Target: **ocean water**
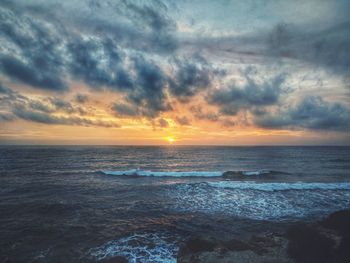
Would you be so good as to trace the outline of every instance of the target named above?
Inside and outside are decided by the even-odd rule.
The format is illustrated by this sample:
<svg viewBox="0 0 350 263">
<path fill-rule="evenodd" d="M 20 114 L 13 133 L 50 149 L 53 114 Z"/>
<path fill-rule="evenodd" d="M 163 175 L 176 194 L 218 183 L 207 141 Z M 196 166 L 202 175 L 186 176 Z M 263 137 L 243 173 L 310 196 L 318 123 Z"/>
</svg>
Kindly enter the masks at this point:
<svg viewBox="0 0 350 263">
<path fill-rule="evenodd" d="M 232 238 L 265 230 L 267 226 L 278 227 L 292 222 L 318 219 L 334 211 L 350 208 L 350 147 L 211 147 L 175 146 L 153 147 L 107 146 L 0 146 L 0 262 L 98 262 L 116 256 L 124 256 L 131 262 L 175 262 L 179 244 L 188 236 L 201 234 L 216 235 L 222 238 Z M 241 177 L 229 181 L 221 176 L 225 171 L 240 171 Z"/>
</svg>

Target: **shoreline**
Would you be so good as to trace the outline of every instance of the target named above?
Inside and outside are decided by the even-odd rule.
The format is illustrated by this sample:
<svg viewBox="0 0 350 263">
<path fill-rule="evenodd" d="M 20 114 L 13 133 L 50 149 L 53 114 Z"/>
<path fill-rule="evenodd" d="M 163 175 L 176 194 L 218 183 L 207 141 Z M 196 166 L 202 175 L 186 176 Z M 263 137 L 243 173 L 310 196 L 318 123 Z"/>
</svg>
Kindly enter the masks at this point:
<svg viewBox="0 0 350 263">
<path fill-rule="evenodd" d="M 180 246 L 179 252 L 177 258 L 177 263 L 185 263 L 196 262 L 200 263 L 219 262 L 227 263 L 230 262 L 240 263 L 257 262 L 274 262 L 287 263 L 292 262 L 301 263 L 305 262 L 312 263 L 332 262 L 345 263 L 350 259 L 350 210 L 341 210 L 331 214 L 319 221 L 302 221 L 295 223 L 286 224 L 286 228 L 279 230 L 268 230 L 264 233 L 251 233 L 248 238 L 234 238 L 227 240 L 205 236 L 195 236 L 191 237 Z"/>
<path fill-rule="evenodd" d="M 350 258 L 350 210 L 341 210 L 330 214 L 322 219 L 307 219 L 296 222 L 275 223 L 271 222 L 261 222 L 262 226 L 250 230 L 235 234 L 224 234 L 209 228 L 199 233 L 197 232 L 189 233 L 189 237 L 179 242 L 179 249 L 172 262 L 185 263 L 210 263 L 214 262 L 221 263 L 267 263 L 327 263 L 331 262 L 344 263 L 348 263 Z M 127 263 L 128 259 L 120 255 L 117 255 L 97 261 L 103 263 Z"/>
</svg>

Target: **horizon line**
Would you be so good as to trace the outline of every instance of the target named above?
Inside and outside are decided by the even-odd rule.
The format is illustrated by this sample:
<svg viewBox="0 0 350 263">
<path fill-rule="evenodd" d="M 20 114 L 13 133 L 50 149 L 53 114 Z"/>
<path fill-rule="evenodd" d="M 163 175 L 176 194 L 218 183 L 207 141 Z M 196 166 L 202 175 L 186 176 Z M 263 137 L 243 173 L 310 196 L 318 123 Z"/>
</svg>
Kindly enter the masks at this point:
<svg viewBox="0 0 350 263">
<path fill-rule="evenodd" d="M 0 143 L 0 147 L 7 146 L 84 146 L 89 147 L 96 146 L 109 147 L 113 146 L 128 147 L 172 147 L 182 146 L 181 147 L 185 146 L 192 147 L 196 146 L 203 147 L 350 147 L 350 144 L 341 145 L 335 144 L 314 144 L 316 145 L 310 144 L 274 144 L 270 145 L 266 144 L 246 145 L 235 145 L 213 144 L 4 144 Z"/>
</svg>

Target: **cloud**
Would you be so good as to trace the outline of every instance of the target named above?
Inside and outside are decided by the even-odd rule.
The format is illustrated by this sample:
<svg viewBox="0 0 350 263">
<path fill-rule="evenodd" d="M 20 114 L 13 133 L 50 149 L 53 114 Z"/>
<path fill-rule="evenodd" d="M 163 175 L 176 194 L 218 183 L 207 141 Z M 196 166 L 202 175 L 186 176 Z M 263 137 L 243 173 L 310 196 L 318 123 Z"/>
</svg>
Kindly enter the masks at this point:
<svg viewBox="0 0 350 263">
<path fill-rule="evenodd" d="M 82 94 L 78 93 L 77 95 L 76 93 L 75 100 L 76 102 L 82 104 L 83 104 L 89 101 L 89 96 L 85 94 Z"/>
<path fill-rule="evenodd" d="M 321 97 L 313 96 L 309 96 L 304 98 L 301 102 L 294 106 L 290 106 L 285 109 L 280 109 L 274 113 L 268 113 L 257 116 L 255 116 L 255 122 L 258 126 L 275 129 L 279 128 L 296 129 L 326 130 L 343 131 L 345 132 L 350 131 L 350 109 L 339 103 L 332 103 L 324 101 Z"/>
<path fill-rule="evenodd" d="M 172 33 L 176 31 L 176 22 L 171 19 L 168 15 L 168 7 L 164 1 L 143 2 L 142 4 L 136 2 L 130 1 L 122 1 L 124 9 L 118 7 L 122 14 L 123 13 L 139 28 L 146 29 L 150 29 L 150 34 L 149 39 L 153 46 L 160 52 L 171 52 L 176 50 L 178 46 L 178 42 L 174 34 Z"/>
<path fill-rule="evenodd" d="M 206 89 L 210 86 L 216 72 L 207 62 L 204 58 L 197 58 L 192 61 L 188 59 L 175 59 L 175 63 L 176 67 L 175 74 L 174 78 L 169 79 L 170 92 L 183 102 L 187 101 L 191 97 L 195 95 L 202 90 Z"/>
<path fill-rule="evenodd" d="M 0 94 L 5 94 L 6 95 L 14 93 L 12 91 L 12 90 L 2 85 L 2 83 L 0 83 Z"/>
<path fill-rule="evenodd" d="M 82 107 L 57 97 L 38 97 L 34 99 L 28 97 L 1 85 L 0 82 L 0 118 L 1 122 L 10 121 L 17 119 L 23 119 L 29 121 L 46 124 L 68 125 L 87 126 L 98 126 L 110 128 L 113 127 L 120 127 L 120 125 L 114 121 L 108 121 L 101 119 L 97 119 L 93 116 L 87 116 L 81 117 L 84 115 L 88 115 L 89 111 Z"/>
<path fill-rule="evenodd" d="M 43 123 L 59 123 L 67 125 L 101 125 L 96 121 L 87 117 L 90 113 L 87 104 L 91 98 L 79 93 L 70 101 L 61 98 L 62 93 L 75 88 L 71 83 L 87 85 L 91 94 L 106 90 L 118 93 L 119 100 L 112 104 L 112 109 L 117 117 L 145 118 L 158 122 L 160 116 L 166 116 L 166 112 L 175 110 L 172 103 L 176 103 L 192 111 L 192 119 L 217 122 L 225 127 L 232 127 L 239 124 L 239 119 L 228 117 L 249 113 L 260 126 L 294 129 L 299 128 L 318 130 L 325 129 L 328 123 L 335 130 L 345 130 L 338 119 L 346 120 L 347 108 L 340 104 L 332 104 L 316 99 L 296 104 L 297 99 L 309 92 L 308 87 L 293 94 L 286 79 L 291 75 L 292 83 L 299 82 L 294 72 L 306 68 L 311 70 L 305 73 L 306 80 L 326 71 L 330 87 L 334 79 L 346 78 L 350 72 L 350 35 L 348 19 L 329 18 L 335 15 L 315 12 L 312 16 L 319 22 L 326 15 L 331 23 L 317 24 L 306 24 L 310 16 L 293 19 L 285 7 L 290 5 L 300 11 L 302 4 L 278 4 L 268 1 L 269 8 L 262 7 L 248 10 L 250 19 L 257 11 L 262 16 L 266 10 L 276 10 L 260 27 L 257 22 L 245 20 L 247 24 L 234 22 L 242 22 L 242 17 L 202 17 L 204 23 L 196 22 L 197 15 L 189 18 L 195 22 L 185 23 L 189 15 L 178 7 L 183 7 L 181 2 L 167 1 L 122 0 L 117 2 L 106 0 L 47 1 L 37 0 L 5 0 L 0 3 L 0 66 L 1 78 L 12 84 L 26 84 L 19 89 L 24 90 L 27 85 L 37 89 L 37 94 L 46 94 L 37 99 L 29 98 L 0 85 L 0 109 L 3 116 L 11 116 Z M 212 11 L 212 7 L 221 14 L 226 14 L 226 9 L 216 3 L 199 2 L 195 5 L 189 4 L 189 8 L 196 6 L 199 14 L 205 9 Z M 179 125 L 190 125 L 191 121 L 186 115 L 174 118 Z M 199 106 L 184 105 L 190 101 L 205 101 Z M 287 109 L 281 106 L 285 99 L 293 105 Z M 332 99 L 337 100 L 341 88 L 336 88 Z M 246 71 L 240 72 L 248 64 L 255 64 Z M 310 116 L 302 122 L 301 112 Z M 321 10 L 331 11 L 323 2 Z M 237 10 L 250 4 L 237 5 Z M 247 29 L 237 30 L 236 24 Z M 53 96 L 46 92 L 56 92 Z M 61 117 L 69 114 L 73 117 Z M 282 72 L 291 71 L 288 75 Z"/>
<path fill-rule="evenodd" d="M 107 38 L 105 39 L 97 38 L 81 39 L 80 37 L 76 37 L 67 47 L 71 58 L 69 68 L 70 75 L 76 78 L 82 80 L 90 86 L 98 89 L 105 86 L 115 90 L 132 88 L 132 82 L 129 75 L 128 75 L 123 67 L 124 54 L 113 40 Z"/>
<path fill-rule="evenodd" d="M 267 47 L 267 53 L 281 57 L 287 57 L 308 62 L 316 66 L 316 67 L 321 66 L 331 70 L 335 73 L 340 74 L 348 74 L 350 70 L 350 48 L 350 22 L 348 21 L 343 23 L 329 26 L 328 28 L 320 29 L 313 31 L 309 28 L 302 28 L 294 26 L 290 24 L 277 24 L 273 29 L 269 35 L 269 39 Z"/>
<path fill-rule="evenodd" d="M 214 122 L 218 121 L 220 116 L 219 115 L 219 114 L 212 111 L 204 111 L 200 105 L 195 105 L 197 106 L 192 106 L 190 107 L 190 111 L 191 111 L 196 119 L 203 120 L 208 120 Z"/>
<path fill-rule="evenodd" d="M 6 122 L 15 120 L 15 116 L 9 113 L 4 113 L 0 112 L 0 123 L 2 122 Z"/>
<path fill-rule="evenodd" d="M 177 123 L 184 126 L 191 125 L 191 121 L 188 117 L 184 116 L 176 116 L 175 119 Z"/>
<path fill-rule="evenodd" d="M 225 118 L 225 119 L 222 120 L 221 123 L 223 127 L 227 128 L 231 128 L 235 126 L 236 126 L 236 122 L 233 121 L 233 120 Z"/>
<path fill-rule="evenodd" d="M 159 120 L 158 118 L 158 123 L 160 127 L 165 128 L 169 127 L 169 124 L 165 119 L 161 118 Z"/>
<path fill-rule="evenodd" d="M 246 83 L 241 87 L 234 84 L 227 88 L 213 91 L 210 94 L 207 98 L 208 103 L 218 106 L 221 114 L 234 116 L 241 110 L 250 110 L 256 107 L 262 108 L 263 107 L 277 104 L 282 94 L 286 93 L 288 89 L 284 87 L 285 79 L 285 75 L 281 74 L 269 79 L 259 82 L 253 79 L 250 75 L 250 68 L 244 75 Z"/>
<path fill-rule="evenodd" d="M 136 78 L 133 87 L 135 88 L 126 91 L 126 99 L 131 106 L 127 107 L 125 105 L 121 106 L 117 103 L 115 108 L 121 110 L 126 115 L 135 116 L 135 114 L 151 118 L 156 117 L 159 113 L 171 110 L 172 108 L 169 102 L 165 91 L 167 83 L 167 78 L 161 68 L 152 61 L 147 60 L 141 56 L 137 56 L 133 58 L 133 64 L 136 75 Z"/>
<path fill-rule="evenodd" d="M 44 71 L 46 66 L 42 65 L 34 65 L 31 63 L 41 63 L 39 62 L 26 63 L 20 60 L 13 57 L 5 56 L 0 57 L 1 69 L 8 76 L 16 80 L 18 80 L 26 84 L 37 88 L 41 88 L 50 90 L 59 91 L 66 90 L 67 88 L 64 82 L 62 81 L 57 73 L 48 71 L 46 72 Z"/>
<path fill-rule="evenodd" d="M 122 117 L 136 117 L 142 115 L 142 113 L 140 113 L 138 108 L 137 107 L 133 105 L 129 105 L 124 103 L 116 103 L 112 106 L 112 110 L 116 112 L 117 116 Z"/>
<path fill-rule="evenodd" d="M 0 7 L 0 25 L 1 31 L 0 35 L 3 47 L 0 51 L 0 70 L 10 78 L 33 87 L 56 91 L 62 91 L 67 89 L 66 83 L 62 80 L 63 74 L 63 58 L 59 48 L 60 39 L 57 34 L 44 22 L 40 22 L 29 17 L 21 18 L 17 16 L 11 11 Z"/>
<path fill-rule="evenodd" d="M 67 116 L 58 116 L 39 111 L 32 110 L 22 105 L 16 104 L 13 109 L 13 114 L 22 119 L 34 122 L 46 124 L 67 125 L 90 126 L 98 126 L 110 128 L 113 127 L 117 128 L 121 126 L 114 122 L 84 118 L 73 116 L 65 117 Z"/>
<path fill-rule="evenodd" d="M 43 5 L 38 1 L 33 1 L 30 6 L 18 0 L 18 6 L 10 3 L 3 4 L 9 8 L 0 8 L 0 25 L 1 31 L 0 36 L 3 47 L 0 51 L 0 69 L 3 74 L 15 81 L 19 81 L 35 88 L 61 92 L 68 89 L 67 79 L 80 80 L 97 90 L 106 87 L 119 92 L 125 89 L 133 89 L 134 81 L 129 74 L 130 69 L 125 67 L 126 59 L 125 50 L 132 54 L 133 43 L 142 44 L 137 49 L 143 52 L 151 52 L 147 49 L 160 45 L 162 50 L 175 48 L 170 46 L 176 42 L 171 35 L 177 25 L 166 14 L 167 8 L 159 2 L 157 5 L 135 3 L 128 1 L 122 1 L 119 6 L 113 4 L 110 8 L 125 17 L 131 27 L 135 27 L 142 33 L 145 26 L 150 29 L 149 36 L 145 36 L 138 41 L 132 36 L 126 43 L 123 36 L 102 33 L 110 28 L 106 23 L 113 20 L 102 20 L 97 12 L 94 18 L 95 26 L 100 25 L 98 32 L 91 29 L 80 30 L 84 23 L 77 24 L 73 20 L 77 17 L 82 17 L 78 10 L 76 14 L 67 20 L 64 26 L 56 16 L 58 14 L 53 15 L 49 18 L 39 14 L 46 14 L 51 12 L 51 4 Z M 67 14 L 76 9 L 71 5 L 62 4 L 60 8 L 67 9 Z M 82 10 L 87 8 L 86 3 L 77 1 L 77 8 L 80 4 Z M 104 1 L 104 9 L 98 11 L 106 13 L 108 2 Z M 118 30 L 118 23 L 113 23 L 111 31 Z M 120 34 L 127 34 L 127 32 L 120 32 Z M 39 8 L 41 12 L 35 12 Z"/>
</svg>

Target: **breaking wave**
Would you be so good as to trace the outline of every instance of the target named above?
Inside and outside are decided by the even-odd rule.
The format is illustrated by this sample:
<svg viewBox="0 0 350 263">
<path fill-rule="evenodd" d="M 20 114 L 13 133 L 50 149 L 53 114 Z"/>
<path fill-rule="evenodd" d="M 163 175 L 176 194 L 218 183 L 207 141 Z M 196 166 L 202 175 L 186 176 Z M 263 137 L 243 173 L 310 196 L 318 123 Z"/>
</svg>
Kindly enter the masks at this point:
<svg viewBox="0 0 350 263">
<path fill-rule="evenodd" d="M 162 263 L 176 263 L 176 256 L 178 251 L 178 247 L 174 239 L 174 236 L 166 233 L 140 233 L 110 241 L 101 246 L 90 250 L 90 255 L 98 261 L 119 256 L 125 257 L 130 263 L 134 263 L 138 262 L 143 263 L 149 262 Z"/>
<path fill-rule="evenodd" d="M 294 190 L 350 190 L 350 182 L 332 183 L 306 183 L 302 182 L 288 183 L 263 183 L 247 182 L 225 181 L 220 181 L 218 182 L 208 182 L 207 184 L 212 187 L 221 188 L 242 189 L 240 190 L 247 189 L 251 190 L 268 191 L 273 191 Z"/>
<path fill-rule="evenodd" d="M 350 208 L 350 183 L 261 183 L 229 181 L 221 181 L 217 182 L 207 182 L 175 185 L 166 191 L 167 198 L 174 199 L 173 205 L 175 209 L 184 212 L 196 212 L 212 214 L 224 214 L 257 220 L 292 220 L 305 217 L 314 216 L 322 216 L 335 211 L 342 209 Z"/>
<path fill-rule="evenodd" d="M 251 176 L 256 176 L 268 174 L 277 173 L 277 172 L 264 169 L 252 171 L 225 171 L 227 172 L 219 171 L 154 171 L 138 169 L 133 169 L 129 170 L 123 170 L 117 171 L 105 170 L 100 172 L 107 175 L 124 176 L 137 176 L 144 177 L 148 176 L 161 177 L 221 177 L 228 173 L 236 175 Z"/>
</svg>

